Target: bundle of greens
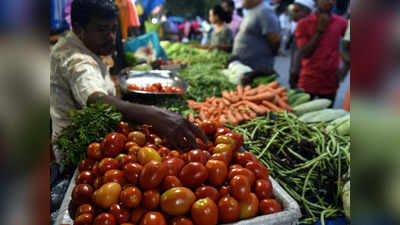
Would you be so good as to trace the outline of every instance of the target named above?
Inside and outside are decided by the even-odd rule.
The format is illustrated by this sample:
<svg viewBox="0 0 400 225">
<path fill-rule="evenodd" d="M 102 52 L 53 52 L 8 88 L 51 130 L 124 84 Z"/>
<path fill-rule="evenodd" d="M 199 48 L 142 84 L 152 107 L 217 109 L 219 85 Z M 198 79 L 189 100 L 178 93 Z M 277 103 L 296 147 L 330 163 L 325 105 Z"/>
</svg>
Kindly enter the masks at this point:
<svg viewBox="0 0 400 225">
<path fill-rule="evenodd" d="M 97 103 L 83 109 L 75 112 L 71 115 L 73 120 L 71 124 L 63 129 L 58 135 L 57 139 L 55 141 L 56 146 L 61 152 L 63 156 L 63 162 L 66 167 L 71 168 L 75 168 L 78 164 L 85 156 L 87 146 L 93 142 L 100 141 L 106 134 L 115 130 L 118 124 L 122 119 L 122 114 L 120 113 L 113 107 L 97 102 Z"/>
<path fill-rule="evenodd" d="M 342 187 L 345 182 L 343 176 L 348 170 L 350 166 L 350 137 L 341 135 L 339 133 L 325 130 L 327 124 L 307 124 L 298 120 L 293 114 L 287 113 L 274 114 L 272 113 L 264 117 L 257 118 L 244 125 L 234 127 L 233 131 L 243 134 L 245 141 L 245 148 L 256 155 L 262 163 L 268 167 L 271 174 L 277 181 L 301 206 L 303 217 L 300 222 L 303 224 L 314 224 L 319 218 L 324 225 L 324 218 L 332 218 L 344 215 L 343 206 L 341 199 Z"/>
</svg>

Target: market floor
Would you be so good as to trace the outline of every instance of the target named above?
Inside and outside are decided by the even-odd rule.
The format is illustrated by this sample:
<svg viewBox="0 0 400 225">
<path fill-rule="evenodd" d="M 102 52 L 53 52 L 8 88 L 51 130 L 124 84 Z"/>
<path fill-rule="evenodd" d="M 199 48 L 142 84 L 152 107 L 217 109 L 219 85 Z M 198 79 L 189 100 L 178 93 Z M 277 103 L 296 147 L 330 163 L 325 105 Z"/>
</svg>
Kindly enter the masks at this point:
<svg viewBox="0 0 400 225">
<path fill-rule="evenodd" d="M 279 83 L 285 87 L 289 88 L 289 75 L 290 57 L 288 56 L 279 56 L 276 58 L 275 65 L 275 69 L 278 73 L 280 75 L 277 79 Z M 350 76 L 348 75 L 344 81 L 340 84 L 340 88 L 338 89 L 336 101 L 334 107 L 335 108 L 341 108 L 342 106 L 348 90 L 350 86 Z"/>
</svg>

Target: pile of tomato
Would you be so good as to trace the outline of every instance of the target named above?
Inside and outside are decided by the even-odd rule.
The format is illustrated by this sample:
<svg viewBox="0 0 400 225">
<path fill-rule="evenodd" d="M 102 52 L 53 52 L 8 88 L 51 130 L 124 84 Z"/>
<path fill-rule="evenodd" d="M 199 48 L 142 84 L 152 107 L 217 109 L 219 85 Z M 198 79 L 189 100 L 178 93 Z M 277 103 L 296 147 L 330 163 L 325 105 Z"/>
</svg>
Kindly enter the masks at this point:
<svg viewBox="0 0 400 225">
<path fill-rule="evenodd" d="M 91 143 L 87 149 L 87 157 L 79 163 L 79 175 L 72 193 L 72 198 L 74 225 L 188 225 L 192 224 L 201 225 L 211 225 L 229 223 L 262 215 L 275 213 L 281 210 L 281 206 L 273 197 L 273 189 L 269 179 L 269 170 L 261 164 L 255 156 L 247 152 L 237 152 L 238 148 L 243 145 L 243 138 L 240 134 L 234 133 L 228 128 L 220 127 L 213 123 L 207 121 L 198 125 L 211 140 L 206 144 L 197 138 L 199 148 L 190 151 L 172 150 L 167 141 L 154 134 L 150 126 L 143 126 L 134 130 L 122 121 L 119 125 L 117 131 L 109 134 L 99 143 Z"/>
<path fill-rule="evenodd" d="M 160 93 L 184 93 L 183 89 L 182 88 L 167 86 L 162 86 L 162 84 L 160 83 L 155 83 L 150 86 L 142 88 L 139 88 L 137 85 L 133 84 L 128 85 L 128 90 L 143 91 L 147 92 Z"/>
<path fill-rule="evenodd" d="M 181 61 L 177 60 L 170 60 L 166 61 L 162 59 L 160 59 L 161 66 L 162 65 L 182 65 L 183 63 Z"/>
</svg>

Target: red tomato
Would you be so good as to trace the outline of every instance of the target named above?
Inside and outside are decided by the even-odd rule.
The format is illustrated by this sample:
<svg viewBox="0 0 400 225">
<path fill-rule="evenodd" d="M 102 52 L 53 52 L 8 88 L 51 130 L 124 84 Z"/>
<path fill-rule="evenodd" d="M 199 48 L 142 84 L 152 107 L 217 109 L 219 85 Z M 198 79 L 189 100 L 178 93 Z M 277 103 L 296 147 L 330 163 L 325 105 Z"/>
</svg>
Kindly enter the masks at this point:
<svg viewBox="0 0 400 225">
<path fill-rule="evenodd" d="M 147 147 L 147 146 L 140 149 L 137 154 L 137 158 L 140 163 L 140 164 L 144 165 L 152 160 L 156 161 L 161 162 L 162 159 L 158 152 L 153 148 Z"/>
<path fill-rule="evenodd" d="M 128 222 L 130 223 L 123 223 L 120 225 L 135 225 L 135 224 Z"/>
<path fill-rule="evenodd" d="M 114 216 L 112 214 L 108 213 L 102 213 L 96 217 L 94 221 L 93 225 L 116 225 L 116 220 Z"/>
<path fill-rule="evenodd" d="M 164 163 L 153 161 L 151 161 L 145 165 L 142 170 L 139 177 L 139 182 L 141 187 L 145 190 L 155 189 L 156 188 L 160 185 L 164 178 L 167 174 L 167 168 Z"/>
<path fill-rule="evenodd" d="M 97 160 L 101 159 L 103 157 L 101 149 L 101 147 L 100 143 L 94 142 L 89 145 L 86 152 L 87 152 L 88 157 L 92 159 Z"/>
<path fill-rule="evenodd" d="M 205 167 L 207 168 L 208 172 L 208 180 L 207 178 L 208 183 L 212 186 L 221 186 L 224 182 L 227 176 L 228 172 L 227 166 L 226 165 L 223 161 L 217 160 L 210 160 L 206 163 Z"/>
<path fill-rule="evenodd" d="M 225 162 L 226 165 L 229 165 L 232 159 L 232 153 L 231 151 L 228 151 L 220 153 L 215 153 L 212 155 L 211 156 L 209 160 L 220 160 L 224 162 Z"/>
<path fill-rule="evenodd" d="M 166 166 L 167 170 L 167 175 L 172 176 L 177 176 L 185 164 L 185 163 L 182 159 L 175 157 L 172 158 L 167 160 L 163 162 Z"/>
<path fill-rule="evenodd" d="M 93 182 L 95 178 L 94 174 L 92 173 L 94 172 L 88 171 L 82 171 L 78 176 L 76 179 L 76 184 L 91 184 L 89 185 L 93 184 Z"/>
<path fill-rule="evenodd" d="M 243 168 L 240 164 L 233 164 L 229 166 L 229 173 L 234 169 Z"/>
<path fill-rule="evenodd" d="M 236 152 L 233 154 L 235 162 L 239 164 L 244 167 L 245 167 L 247 163 L 253 161 L 258 162 L 258 160 L 256 156 L 250 153 L 246 152 Z"/>
<path fill-rule="evenodd" d="M 74 221 L 74 225 L 91 225 L 93 220 L 93 214 L 89 213 L 85 213 L 83 214 L 82 214 L 76 217 Z"/>
<path fill-rule="evenodd" d="M 176 88 L 176 92 L 179 93 L 184 93 L 184 90 L 181 88 Z"/>
<path fill-rule="evenodd" d="M 230 132 L 226 134 L 225 135 L 234 139 L 236 143 L 236 148 L 238 148 L 242 146 L 244 142 L 243 137 L 242 135 L 237 133 L 231 132 Z"/>
<path fill-rule="evenodd" d="M 199 149 L 194 149 L 196 150 L 193 150 L 187 153 L 188 155 L 188 162 L 199 162 L 204 165 L 207 161 L 206 155 L 204 155 L 203 151 Z"/>
<path fill-rule="evenodd" d="M 180 216 L 181 217 L 176 217 L 169 222 L 169 225 L 193 225 L 193 223 L 190 219 L 186 217 Z"/>
<path fill-rule="evenodd" d="M 106 135 L 101 144 L 102 145 L 103 155 L 105 157 L 114 157 L 120 153 L 121 153 L 124 147 L 127 140 L 126 136 L 124 134 L 115 132 L 113 132 Z"/>
<path fill-rule="evenodd" d="M 136 208 L 132 211 L 130 221 L 135 224 L 138 224 L 143 217 L 148 211 L 147 209 L 141 208 Z"/>
<path fill-rule="evenodd" d="M 166 176 L 163 181 L 162 186 L 162 190 L 166 190 L 176 187 L 181 187 L 182 185 L 181 181 L 175 176 Z"/>
<path fill-rule="evenodd" d="M 260 209 L 260 213 L 263 215 L 271 214 L 276 213 L 280 211 L 281 211 L 281 205 L 274 199 L 264 199 L 260 201 L 259 205 Z"/>
<path fill-rule="evenodd" d="M 232 151 L 233 149 L 232 145 L 226 144 L 217 144 L 214 148 L 214 149 L 213 153 L 215 154 L 216 153 L 220 153 L 228 151 Z"/>
<path fill-rule="evenodd" d="M 144 167 L 137 163 L 127 163 L 123 168 L 124 173 L 125 177 L 129 182 L 129 183 L 133 185 L 137 185 L 140 173 L 143 168 Z"/>
<path fill-rule="evenodd" d="M 191 215 L 193 220 L 196 225 L 216 225 L 218 221 L 218 208 L 214 202 L 209 198 L 204 198 L 196 201 L 192 206 L 191 211 Z"/>
<path fill-rule="evenodd" d="M 184 186 L 190 187 L 191 188 L 195 188 L 199 186 L 205 182 L 207 180 L 208 176 L 208 172 L 207 170 L 201 163 L 197 162 L 192 162 L 187 164 L 186 164 L 182 169 L 179 174 L 179 177 Z"/>
<path fill-rule="evenodd" d="M 116 129 L 118 132 L 124 134 L 126 136 L 128 135 L 131 129 L 127 123 L 122 121 L 121 121 L 118 125 Z M 137 87 L 138 86 L 134 85 L 135 86 Z M 136 89 L 134 89 L 134 90 L 138 90 Z"/>
<path fill-rule="evenodd" d="M 238 167 L 237 168 L 233 168 L 229 173 L 228 175 L 228 179 L 231 180 L 234 176 L 239 175 L 243 175 L 247 177 L 249 179 L 250 185 L 251 187 L 254 183 L 256 179 L 255 176 L 255 175 L 252 171 L 246 168 Z"/>
<path fill-rule="evenodd" d="M 228 128 L 224 127 L 220 128 L 219 127 L 216 131 L 214 138 L 215 136 L 215 138 L 219 136 L 224 135 L 227 133 L 231 132 L 232 131 Z"/>
<path fill-rule="evenodd" d="M 218 202 L 218 208 L 219 222 L 222 223 L 232 223 L 238 221 L 240 213 L 240 208 L 239 203 L 235 198 L 228 196 L 223 196 Z"/>
<path fill-rule="evenodd" d="M 89 158 L 81 160 L 78 166 L 79 172 L 85 171 L 89 171 L 92 170 L 94 165 L 95 165 L 95 161 L 92 159 L 87 159 Z"/>
<path fill-rule="evenodd" d="M 103 179 L 103 183 L 108 183 L 113 182 L 118 183 L 122 186 L 124 186 L 126 184 L 126 180 L 124 174 L 124 172 L 120 170 L 112 169 L 113 170 L 108 170 L 104 175 Z"/>
<path fill-rule="evenodd" d="M 143 193 L 143 195 L 142 206 L 147 209 L 152 210 L 150 209 L 155 209 L 158 207 L 160 200 L 160 194 L 158 190 L 148 190 Z"/>
<path fill-rule="evenodd" d="M 161 157 L 165 157 L 168 156 L 168 155 L 170 151 L 168 148 L 164 147 L 160 147 L 158 151 Z"/>
<path fill-rule="evenodd" d="M 99 167 L 99 163 L 100 162 L 96 161 L 92 168 L 91 172 L 93 173 L 95 177 L 102 175 L 100 173 Z"/>
<path fill-rule="evenodd" d="M 240 209 L 240 214 L 239 218 L 242 219 L 246 219 L 254 217 L 257 213 L 259 208 L 259 202 L 257 197 L 254 193 L 250 193 L 248 198 L 244 199 L 246 200 L 239 201 Z"/>
<path fill-rule="evenodd" d="M 250 169 L 249 170 L 253 171 L 256 177 L 256 179 L 269 179 L 269 172 L 267 168 L 259 163 L 252 161 L 253 162 L 249 162 L 246 164 L 246 168 Z"/>
<path fill-rule="evenodd" d="M 72 202 L 77 205 L 79 205 L 91 203 L 92 196 L 93 192 L 94 191 L 92 186 L 88 184 L 79 184 L 75 186 L 72 192 Z"/>
<path fill-rule="evenodd" d="M 124 149 L 127 153 L 128 152 L 130 148 L 134 146 L 138 146 L 135 142 L 131 141 L 130 141 L 126 142 L 126 143 L 124 147 Z"/>
<path fill-rule="evenodd" d="M 142 199 L 142 193 L 140 189 L 136 187 L 131 186 L 127 186 L 120 194 L 120 200 L 125 207 L 130 208 L 135 208 L 141 203 Z"/>
<path fill-rule="evenodd" d="M 75 216 L 76 217 L 77 217 L 82 214 L 88 213 L 94 215 L 94 207 L 93 209 L 92 205 L 88 204 L 82 204 L 84 205 L 80 205 L 76 211 Z"/>
<path fill-rule="evenodd" d="M 206 158 L 206 162 L 210 159 L 211 155 L 208 151 L 204 150 L 203 149 L 203 154 L 204 154 Z"/>
<path fill-rule="evenodd" d="M 237 175 L 233 177 L 230 182 L 230 186 L 232 187 L 232 191 L 231 192 L 234 197 L 240 201 L 241 200 L 247 199 L 249 194 L 251 190 L 251 188 L 249 180 L 246 176 L 242 175 Z"/>
<path fill-rule="evenodd" d="M 128 140 L 131 141 L 135 142 L 136 143 L 140 146 L 143 147 L 145 145 L 146 141 L 146 137 L 144 133 L 137 131 L 135 131 L 128 134 Z"/>
<path fill-rule="evenodd" d="M 134 163 L 138 160 L 136 160 L 136 156 L 134 155 L 123 155 L 125 156 L 121 158 L 120 161 L 121 166 L 125 166 L 128 163 Z"/>
<path fill-rule="evenodd" d="M 272 198 L 273 194 L 273 188 L 271 183 L 269 180 L 261 179 L 260 179 L 255 182 L 255 184 L 254 189 L 255 193 L 259 199 L 265 199 Z"/>
<path fill-rule="evenodd" d="M 143 217 L 140 223 L 140 225 L 167 225 L 166 219 L 165 218 L 161 213 L 157 212 L 147 212 Z"/>
<path fill-rule="evenodd" d="M 132 146 L 128 151 L 128 155 L 132 155 L 136 157 L 137 157 L 137 154 L 141 148 L 140 146 L 136 145 L 137 146 Z"/>
<path fill-rule="evenodd" d="M 188 163 L 188 153 L 183 153 L 182 155 L 181 153 L 179 157 L 186 163 Z"/>
<path fill-rule="evenodd" d="M 161 197 L 160 204 L 162 211 L 169 215 L 176 216 L 180 216 L 186 214 L 190 209 L 192 205 L 195 201 L 196 197 L 193 192 L 189 189 L 185 187 L 176 187 L 171 189 L 170 189 L 163 193 Z"/>
<path fill-rule="evenodd" d="M 147 143 L 145 146 L 145 147 L 155 149 L 153 150 L 158 150 L 158 146 L 154 144 L 150 143 Z"/>
<path fill-rule="evenodd" d="M 106 171 L 114 169 L 119 169 L 120 165 L 120 163 L 116 160 L 112 158 L 105 158 L 101 160 L 99 164 L 99 170 L 100 174 L 104 174 Z"/>
<path fill-rule="evenodd" d="M 180 153 L 178 151 L 174 150 L 172 151 L 170 151 L 169 155 L 173 156 L 171 157 L 175 157 L 179 158 L 180 157 Z"/>
<path fill-rule="evenodd" d="M 206 135 L 210 136 L 214 136 L 215 132 L 216 134 L 217 128 L 217 127 L 215 123 L 210 121 L 202 121 L 204 122 L 200 123 L 199 127 Z"/>
<path fill-rule="evenodd" d="M 213 144 L 210 140 L 206 145 L 200 138 L 196 138 L 196 141 L 200 149 L 205 150 L 207 150 L 214 145 Z"/>
<path fill-rule="evenodd" d="M 220 195 L 217 189 L 211 186 L 201 186 L 196 189 L 195 194 L 198 200 L 199 199 L 206 198 L 208 197 L 214 201 L 215 202 L 217 202 L 220 196 Z"/>
<path fill-rule="evenodd" d="M 224 196 L 229 195 L 231 191 L 231 187 L 226 185 L 223 186 L 219 189 L 219 193 L 221 197 Z"/>
<path fill-rule="evenodd" d="M 93 186 L 95 190 L 99 189 L 103 184 L 103 181 L 102 176 L 97 176 L 99 177 L 96 177 L 93 183 Z"/>
<path fill-rule="evenodd" d="M 114 204 L 110 206 L 110 208 L 109 213 L 113 215 L 115 218 L 117 223 L 119 224 L 123 223 L 128 222 L 128 221 L 130 217 L 130 211 L 127 209 L 122 207 L 118 204 Z"/>
</svg>

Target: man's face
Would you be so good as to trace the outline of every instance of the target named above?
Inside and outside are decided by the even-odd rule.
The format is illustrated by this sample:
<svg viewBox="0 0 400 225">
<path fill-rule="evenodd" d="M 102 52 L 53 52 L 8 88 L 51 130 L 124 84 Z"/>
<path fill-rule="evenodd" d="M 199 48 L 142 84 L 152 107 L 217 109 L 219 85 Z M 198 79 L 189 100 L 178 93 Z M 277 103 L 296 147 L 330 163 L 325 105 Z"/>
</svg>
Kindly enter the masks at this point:
<svg viewBox="0 0 400 225">
<path fill-rule="evenodd" d="M 85 28 L 79 27 L 78 35 L 85 45 L 89 49 L 97 55 L 102 56 L 111 55 L 115 49 L 116 41 L 116 35 L 118 23 L 116 18 L 112 19 L 102 19 L 94 17 L 90 20 L 89 24 L 87 24 Z"/>
<path fill-rule="evenodd" d="M 333 8 L 336 3 L 336 0 L 317 0 L 317 4 L 318 8 L 319 11 L 328 13 L 332 11 Z"/>
<path fill-rule="evenodd" d="M 227 12 L 228 12 L 232 13 L 233 11 L 233 10 L 229 5 L 227 2 L 222 2 L 221 6 L 222 6 L 223 9 Z"/>
<path fill-rule="evenodd" d="M 258 4 L 262 2 L 262 0 L 242 0 L 243 6 L 245 9 L 249 9 L 253 8 L 258 5 Z"/>
<path fill-rule="evenodd" d="M 308 15 L 309 13 L 304 7 L 298 4 L 294 4 L 293 6 L 292 15 L 294 21 L 297 22 Z"/>
</svg>

